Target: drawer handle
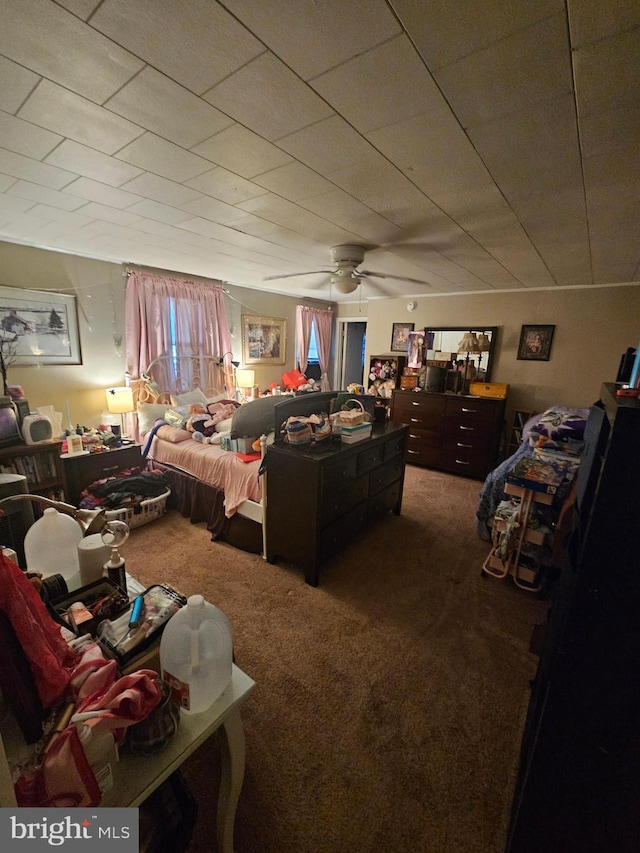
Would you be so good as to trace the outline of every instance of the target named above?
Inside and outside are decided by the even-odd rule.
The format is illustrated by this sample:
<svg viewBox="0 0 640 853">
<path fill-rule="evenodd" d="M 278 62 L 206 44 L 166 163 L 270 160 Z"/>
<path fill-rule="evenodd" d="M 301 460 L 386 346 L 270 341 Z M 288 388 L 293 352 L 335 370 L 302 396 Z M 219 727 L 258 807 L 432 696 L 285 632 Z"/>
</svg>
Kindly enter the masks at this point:
<svg viewBox="0 0 640 853">
<path fill-rule="evenodd" d="M 468 465 L 472 463 L 465 461 L 457 459 L 456 458 L 455 463 L 461 465 Z"/>
<path fill-rule="evenodd" d="M 477 413 L 477 410 L 470 409 L 468 408 L 462 407 L 461 411 L 464 413 Z"/>
<path fill-rule="evenodd" d="M 101 470 L 105 473 L 108 471 L 117 470 L 119 466 L 115 465 L 114 466 L 106 467 Z"/>
<path fill-rule="evenodd" d="M 457 444 L 458 447 L 467 448 L 471 448 L 474 446 L 469 444 L 464 444 L 459 442 Z"/>
<path fill-rule="evenodd" d="M 419 455 L 419 451 L 415 451 L 415 450 L 408 449 L 408 453 L 411 454 Z"/>
<path fill-rule="evenodd" d="M 459 427 L 460 430 L 467 431 L 475 431 L 475 429 L 474 427 L 470 427 L 461 425 Z"/>
<path fill-rule="evenodd" d="M 414 406 L 420 406 L 422 402 L 413 400 L 412 402 L 411 400 L 411 405 Z"/>
<path fill-rule="evenodd" d="M 409 433 L 409 438 L 416 439 L 420 437 L 419 435 L 415 434 Z"/>
</svg>

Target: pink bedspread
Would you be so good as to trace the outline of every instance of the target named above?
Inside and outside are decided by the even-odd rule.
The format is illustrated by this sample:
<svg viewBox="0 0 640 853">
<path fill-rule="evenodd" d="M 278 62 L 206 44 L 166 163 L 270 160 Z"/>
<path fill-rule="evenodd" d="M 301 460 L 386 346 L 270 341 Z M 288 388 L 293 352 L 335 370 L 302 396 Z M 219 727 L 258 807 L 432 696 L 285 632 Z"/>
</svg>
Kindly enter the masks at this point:
<svg viewBox="0 0 640 853">
<path fill-rule="evenodd" d="M 169 427 L 161 427 L 154 438 L 150 450 L 149 457 L 156 462 L 166 464 L 185 471 L 200 480 L 223 490 L 225 497 L 225 515 L 230 518 L 246 499 L 261 502 L 261 484 L 258 472 L 260 461 L 242 462 L 233 451 L 222 450 L 218 445 L 203 444 L 192 439 L 190 435 L 183 441 L 168 441 L 162 439 L 163 431 L 174 430 L 170 433 L 174 439 L 176 431 Z"/>
</svg>

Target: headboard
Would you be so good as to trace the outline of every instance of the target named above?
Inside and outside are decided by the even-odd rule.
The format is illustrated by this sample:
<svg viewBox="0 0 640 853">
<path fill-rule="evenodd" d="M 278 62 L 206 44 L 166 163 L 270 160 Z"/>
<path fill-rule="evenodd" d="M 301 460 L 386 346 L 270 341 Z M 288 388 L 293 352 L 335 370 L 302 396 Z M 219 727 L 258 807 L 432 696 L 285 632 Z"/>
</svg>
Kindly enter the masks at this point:
<svg viewBox="0 0 640 853">
<path fill-rule="evenodd" d="M 295 397 L 286 397 L 280 402 L 274 406 L 274 426 L 275 442 L 282 442 L 285 438 L 280 432 L 281 425 L 288 417 L 296 415 L 301 416 L 308 416 L 312 414 L 331 413 L 331 404 L 337 394 L 336 390 L 327 392 L 308 392 Z"/>
<path fill-rule="evenodd" d="M 174 356 L 164 355 L 157 358 L 148 366 L 141 379 L 132 381 L 132 386 L 136 385 L 134 393 L 137 402 L 151 402 L 170 403 L 170 395 L 182 395 L 199 387 L 208 398 L 224 392 L 225 386 L 230 384 L 220 357 L 208 355 L 180 355 Z"/>
</svg>

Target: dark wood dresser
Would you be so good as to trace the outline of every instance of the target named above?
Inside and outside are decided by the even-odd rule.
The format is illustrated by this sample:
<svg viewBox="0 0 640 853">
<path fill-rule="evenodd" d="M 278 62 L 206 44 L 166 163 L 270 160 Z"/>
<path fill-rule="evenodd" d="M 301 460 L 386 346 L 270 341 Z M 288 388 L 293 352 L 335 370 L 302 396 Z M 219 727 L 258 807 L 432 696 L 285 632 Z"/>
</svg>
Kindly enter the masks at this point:
<svg viewBox="0 0 640 853">
<path fill-rule="evenodd" d="M 102 452 L 61 457 L 65 498 L 67 502 L 77 507 L 81 499 L 82 491 L 94 481 L 115 475 L 122 470 L 133 467 L 139 467 L 143 465 L 140 446 L 132 444 Z"/>
<path fill-rule="evenodd" d="M 309 445 L 292 447 L 282 442 L 268 447 L 266 458 L 266 560 L 273 562 L 280 558 L 304 569 L 306 583 L 318 586 L 320 566 L 347 544 L 369 524 L 377 523 L 390 510 L 399 516 L 401 508 L 408 430 L 406 426 L 387 422 L 374 425 L 371 438 L 354 444 L 343 444 L 331 438 L 326 449 L 316 449 Z"/>
<path fill-rule="evenodd" d="M 391 418 L 393 422 L 409 424 L 407 462 L 481 479 L 497 464 L 506 400 L 441 393 L 419 391 L 395 390 L 392 397 Z"/>
</svg>

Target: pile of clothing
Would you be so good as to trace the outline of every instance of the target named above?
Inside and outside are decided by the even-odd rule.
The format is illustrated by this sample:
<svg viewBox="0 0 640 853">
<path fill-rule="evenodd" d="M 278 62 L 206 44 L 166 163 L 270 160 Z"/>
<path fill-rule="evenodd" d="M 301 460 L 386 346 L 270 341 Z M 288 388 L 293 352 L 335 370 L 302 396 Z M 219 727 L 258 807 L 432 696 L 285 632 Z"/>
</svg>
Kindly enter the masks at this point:
<svg viewBox="0 0 640 853">
<path fill-rule="evenodd" d="M 169 487 L 168 481 L 162 472 L 155 470 L 149 470 L 138 467 L 134 467 L 124 470 L 112 476 L 94 481 L 83 491 L 79 505 L 81 509 L 95 509 L 99 508 L 110 509 L 133 508 L 134 513 L 140 512 L 140 504 L 144 501 L 157 497 L 167 491 Z"/>
</svg>

